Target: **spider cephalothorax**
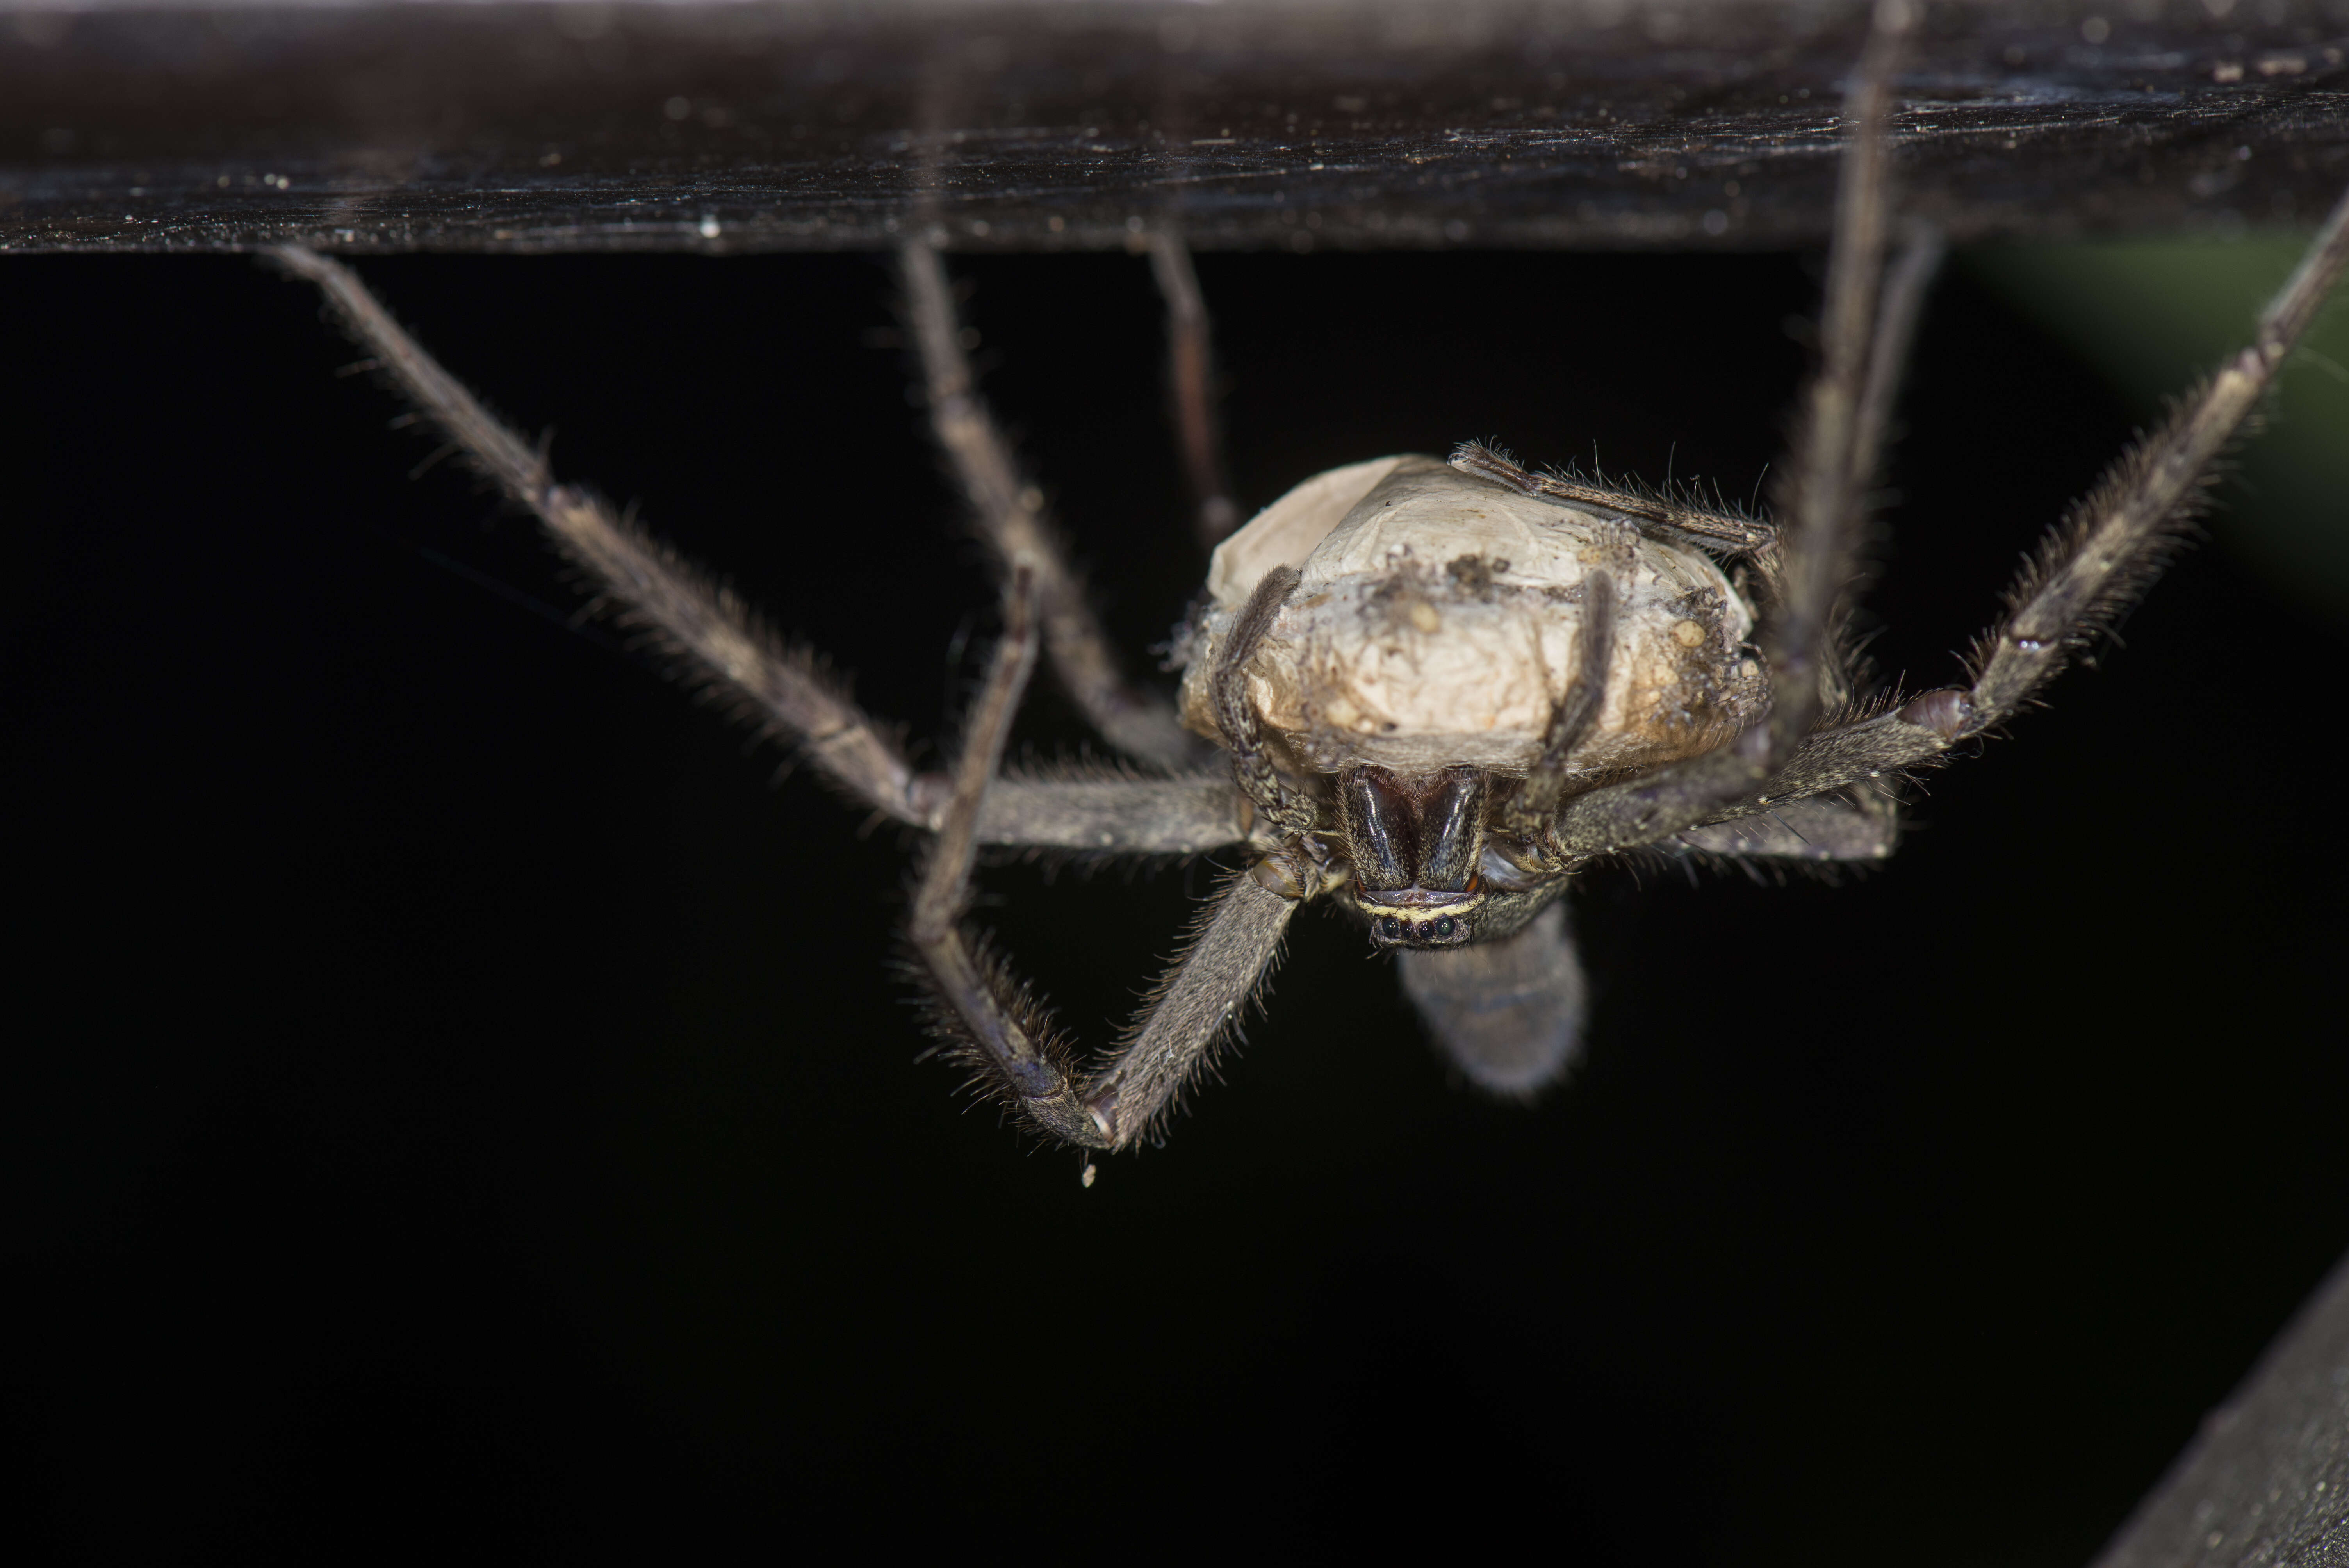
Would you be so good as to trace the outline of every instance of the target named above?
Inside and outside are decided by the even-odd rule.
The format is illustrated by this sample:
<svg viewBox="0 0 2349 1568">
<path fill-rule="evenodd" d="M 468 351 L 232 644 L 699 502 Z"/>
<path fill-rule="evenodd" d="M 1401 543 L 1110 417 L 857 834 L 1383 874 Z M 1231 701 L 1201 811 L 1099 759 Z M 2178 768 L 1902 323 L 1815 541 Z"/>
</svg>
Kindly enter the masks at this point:
<svg viewBox="0 0 2349 1568">
<path fill-rule="evenodd" d="M 1898 824 L 1894 782 L 2002 725 L 2147 587 L 2194 507 L 2200 485 L 2349 262 L 2349 200 L 2344 200 L 2244 348 L 2111 468 L 2022 572 L 1960 683 L 1909 698 L 1869 698 L 1838 634 L 1903 353 L 1939 248 L 1921 229 L 1888 267 L 1890 84 L 1918 8 L 1887 0 L 1854 80 L 1818 354 L 1768 521 L 1679 498 L 1528 471 L 1485 447 L 1359 463 L 1307 480 L 1236 533 L 1206 396 L 1206 315 L 1185 249 L 1171 233 L 1149 241 L 1176 342 L 1177 409 L 1211 563 L 1202 608 L 1177 637 L 1184 685 L 1174 702 L 1130 685 L 1009 447 L 977 396 L 941 257 L 923 240 L 900 252 L 931 421 L 1002 569 L 1005 625 L 951 769 L 926 774 L 807 653 L 775 642 L 733 601 L 586 491 L 553 482 L 541 451 L 497 421 L 398 327 L 348 269 L 306 250 L 275 252 L 287 270 L 316 282 L 379 366 L 600 585 L 603 600 L 662 641 L 684 670 L 755 714 L 857 803 L 931 838 L 907 932 L 953 1052 L 1030 1130 L 1096 1150 L 1150 1140 L 1257 994 L 1298 910 L 1319 902 L 1364 921 L 1439 1046 L 1471 1081 L 1519 1096 L 1558 1079 L 1578 1046 L 1584 989 L 1559 896 L 1591 864 L 1656 854 L 1771 863 L 1873 861 L 1890 851 Z M 973 868 L 985 846 L 1104 857 L 1227 856 L 1236 865 L 1206 904 L 1188 947 L 1112 1051 L 1084 1058 L 967 920 Z M 1007 774 L 1001 766 L 1010 723 L 1040 656 L 1127 768 Z"/>
<path fill-rule="evenodd" d="M 1596 783 L 1702 756 L 1756 720 L 1769 701 L 1759 656 L 1748 642 L 1756 617 L 1719 565 L 1684 536 L 1612 508 L 1543 493 L 1539 480 L 1483 446 L 1465 446 L 1451 465 L 1425 457 L 1388 458 L 1315 477 L 1275 503 L 1215 552 L 1207 602 L 1185 637 L 1185 721 L 1218 742 L 1252 729 L 1272 777 L 1257 792 L 1271 820 L 1310 819 L 1308 835 L 1341 853 L 1348 868 L 1336 897 L 1365 917 L 1379 947 L 1447 948 L 1512 936 L 1562 889 L 1568 865 L 1545 830 L 1557 802 Z"/>
</svg>

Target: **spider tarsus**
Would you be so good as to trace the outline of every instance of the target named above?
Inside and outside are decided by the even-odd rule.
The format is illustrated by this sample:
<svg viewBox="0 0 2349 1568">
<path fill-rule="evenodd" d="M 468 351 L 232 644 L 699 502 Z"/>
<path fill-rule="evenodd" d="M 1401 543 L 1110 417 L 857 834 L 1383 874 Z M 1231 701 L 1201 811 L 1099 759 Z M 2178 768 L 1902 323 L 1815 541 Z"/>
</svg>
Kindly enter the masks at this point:
<svg viewBox="0 0 2349 1568">
<path fill-rule="evenodd" d="M 972 934 L 957 944 L 975 974 L 968 977 L 991 999 L 997 1016 L 1028 1048 L 1015 1068 L 1007 1065 L 1000 1051 L 988 1048 L 916 934 L 911 934 L 901 969 L 920 985 L 925 1015 L 936 1043 L 923 1056 L 945 1057 L 967 1069 L 962 1088 L 1014 1114 L 1020 1126 L 1059 1142 L 1088 1147 L 1105 1146 L 1095 1119 L 1073 1090 L 1079 1069 L 1074 1045 L 1031 985 L 1017 975 L 984 933 Z"/>
</svg>

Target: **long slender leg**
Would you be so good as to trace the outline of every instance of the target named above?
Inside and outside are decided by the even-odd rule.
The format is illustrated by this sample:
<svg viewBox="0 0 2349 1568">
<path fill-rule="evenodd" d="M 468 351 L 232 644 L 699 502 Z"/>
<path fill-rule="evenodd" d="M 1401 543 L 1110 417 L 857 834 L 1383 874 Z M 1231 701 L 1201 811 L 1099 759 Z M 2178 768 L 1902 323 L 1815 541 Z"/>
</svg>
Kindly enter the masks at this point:
<svg viewBox="0 0 2349 1568">
<path fill-rule="evenodd" d="M 740 603 L 591 495 L 550 482 L 541 453 L 492 415 L 405 331 L 349 269 L 313 252 L 288 249 L 271 253 L 278 264 L 319 286 L 347 328 L 454 443 L 540 521 L 564 555 L 589 570 L 628 618 L 651 628 L 693 677 L 728 688 L 761 722 L 794 742 L 828 779 L 857 799 L 912 826 L 936 828 L 954 791 L 949 777 L 913 771 L 888 730 L 862 711 L 813 656 L 778 639 Z M 1247 809 L 1227 777 L 1208 774 L 1152 779 L 1071 774 L 1001 781 L 988 794 L 977 828 L 980 843 L 1141 855 L 1198 854 L 1246 838 Z"/>
<path fill-rule="evenodd" d="M 1935 762 L 1959 742 L 1982 735 L 2010 720 L 2076 653 L 2092 645 L 2114 618 L 2145 593 L 2199 509 L 2212 463 L 2238 433 L 2349 265 L 2349 194 L 2344 192 L 2292 275 L 2263 311 L 2255 338 L 2116 461 L 2044 541 L 2008 591 L 2006 615 L 1973 645 L 1971 685 L 1930 691 L 1896 709 L 1814 733 L 1759 794 L 1723 815 L 1738 815 L 1779 801 Z"/>
<path fill-rule="evenodd" d="M 1039 780 L 1012 785 L 1000 807 L 989 807 L 989 788 L 1037 651 L 1031 573 L 1015 566 L 1007 607 L 1008 627 L 971 721 L 969 738 L 952 779 L 914 774 L 888 738 L 823 676 L 809 655 L 782 648 L 734 601 L 589 495 L 549 481 L 540 455 L 488 411 L 395 322 L 348 268 L 308 251 L 285 246 L 269 253 L 282 267 L 318 285 L 348 329 L 447 436 L 541 520 L 550 537 L 698 676 L 721 684 L 802 747 L 833 782 L 904 822 L 937 830 L 916 902 L 912 934 L 967 1057 L 1042 1131 L 1091 1147 L 1122 1147 L 1146 1134 L 1252 997 L 1269 969 L 1296 903 L 1240 874 L 1222 890 L 1187 956 L 1162 983 L 1158 999 L 1117 1056 L 1081 1084 L 1070 1046 L 1007 967 L 959 931 L 971 863 L 982 841 L 1050 847 L 1071 832 L 1071 810 L 1085 812 L 1086 848 L 1129 853 L 1196 852 L 1245 836 L 1238 792 L 1224 779 Z"/>
<path fill-rule="evenodd" d="M 920 348 L 932 426 L 968 496 L 978 527 L 1009 572 L 1024 566 L 1033 573 L 1045 648 L 1062 684 L 1096 730 L 1126 754 L 1171 770 L 1197 762 L 1200 744 L 1182 729 L 1172 702 L 1145 694 L 1129 683 L 1055 532 L 1045 520 L 1041 493 L 1023 474 L 980 396 L 962 340 L 943 263 L 935 248 L 917 241 L 905 243 L 899 254 L 911 321 Z"/>
<path fill-rule="evenodd" d="M 1847 132 L 1821 333 L 1821 363 L 1806 391 L 1779 510 L 1784 521 L 1775 561 L 1765 562 L 1775 590 L 1759 636 L 1771 676 L 1772 707 L 1768 719 L 1708 756 L 1574 799 L 1560 815 L 1556 841 L 1571 860 L 1651 844 L 1722 814 L 1732 804 L 1760 791 L 1799 747 L 1825 706 L 1840 667 L 1835 610 L 1852 572 L 1873 456 L 1858 447 L 1870 375 L 1889 197 L 1887 119 L 1893 77 L 1920 10 L 1916 0 L 1877 0 L 1869 40 L 1846 101 Z"/>
<path fill-rule="evenodd" d="M 1893 406 L 1909 356 L 1923 302 L 1944 255 L 1945 244 L 1938 228 L 1920 222 L 1912 226 L 1911 235 L 1885 276 L 1866 378 L 1857 414 L 1852 447 L 1854 484 L 1863 489 L 1878 482 Z"/>
<path fill-rule="evenodd" d="M 1080 1070 L 1072 1046 L 1032 994 L 983 944 L 966 939 L 963 928 L 979 819 L 1039 644 L 1028 572 L 1015 567 L 1006 597 L 1006 629 L 970 718 L 948 803 L 916 894 L 910 936 L 938 1000 L 936 1018 L 957 1057 L 975 1068 L 978 1081 L 1039 1130 L 1081 1147 L 1116 1149 L 1149 1136 L 1175 1104 L 1183 1085 L 1242 1016 L 1269 972 L 1298 901 L 1267 889 L 1244 872 L 1225 881 L 1181 958 L 1164 977 L 1112 1057 L 1089 1076 Z"/>
<path fill-rule="evenodd" d="M 1944 252 L 1939 229 L 1920 222 L 1910 225 L 1910 235 L 1884 277 L 1868 369 L 1856 413 L 1851 476 L 1855 500 L 1865 498 L 1882 482 L 1885 449 L 1894 406 L 1925 299 Z M 1833 610 L 1819 663 L 1820 722 L 1844 722 L 1861 708 L 1874 682 L 1857 640 L 1853 636 L 1848 595 L 1859 587 L 1856 579 L 1847 585 L 1847 598 Z M 1752 585 L 1767 602 L 1778 593 L 1776 552 L 1762 552 L 1753 558 L 1756 574 Z"/>
<path fill-rule="evenodd" d="M 1851 799 L 1817 795 L 1787 801 L 1751 815 L 1683 830 L 1661 849 L 1741 860 L 1758 859 L 1827 862 L 1869 861 L 1890 855 L 1899 836 L 1898 801 L 1875 791 L 1863 791 Z"/>
<path fill-rule="evenodd" d="M 1233 531 L 1238 521 L 1225 465 L 1220 427 L 1215 412 L 1214 366 L 1210 319 L 1188 248 L 1177 234 L 1161 231 L 1150 235 L 1150 253 L 1154 274 L 1167 308 L 1170 387 L 1184 468 L 1198 508 L 1197 527 L 1202 543 L 1211 549 Z"/>
<path fill-rule="evenodd" d="M 937 830 L 915 900 L 909 936 L 942 1003 L 958 1054 L 980 1070 L 980 1078 L 1018 1108 L 1030 1123 L 1063 1140 L 1104 1147 L 1107 1135 L 1078 1099 L 1073 1047 L 1047 1014 L 984 947 L 965 941 L 962 927 L 982 800 L 998 765 L 1037 652 L 1027 568 L 1014 567 L 1006 595 L 1006 625 L 972 714 L 954 779 L 954 792 Z"/>
<path fill-rule="evenodd" d="M 295 246 L 267 252 L 278 265 L 317 286 L 347 330 L 452 443 L 536 517 L 558 550 L 594 576 L 626 621 L 649 630 L 688 678 L 707 683 L 759 722 L 793 743 L 826 779 L 854 798 L 903 822 L 926 826 L 931 815 L 923 779 L 911 769 L 894 738 L 857 707 L 808 651 L 783 643 L 735 597 L 582 489 L 553 483 L 541 453 L 489 412 L 399 325 L 351 270 L 326 257 Z"/>
<path fill-rule="evenodd" d="M 980 844 L 1075 851 L 1092 855 L 1160 856 L 1204 853 L 1246 841 L 1254 813 L 1227 774 L 1141 779 L 1106 772 L 1094 777 L 999 777 L 985 796 L 976 830 Z"/>
<path fill-rule="evenodd" d="M 1454 449 L 1451 466 L 1533 495 L 1607 508 L 1625 516 L 1653 536 L 1749 558 L 1759 571 L 1767 603 L 1780 595 L 1783 560 L 1778 528 L 1767 521 L 1696 506 L 1673 497 L 1606 489 L 1570 478 L 1530 472 L 1482 443 L 1470 442 Z M 1892 407 L 1927 290 L 1941 259 L 1943 245 L 1939 231 L 1920 223 L 1885 277 L 1868 361 L 1852 419 L 1850 495 L 1853 505 L 1876 482 Z M 1820 656 L 1818 679 L 1822 706 L 1831 710 L 1844 707 L 1851 693 L 1856 657 L 1846 645 L 1841 624 L 1829 625 Z"/>
<path fill-rule="evenodd" d="M 1123 1039 L 1114 1058 L 1092 1075 L 1084 1101 L 1109 1133 L 1111 1147 L 1122 1149 L 1154 1137 L 1179 1105 L 1183 1087 L 1201 1070 L 1255 1004 L 1278 960 L 1286 927 L 1301 901 L 1267 888 L 1247 871 L 1228 877 L 1215 892 L 1178 958 L 1153 992 L 1147 1016 Z"/>
<path fill-rule="evenodd" d="M 2039 551 L 2008 591 L 2009 612 L 2001 625 L 1977 641 L 1972 652 L 1971 717 L 1965 733 L 1977 733 L 2004 721 L 2142 594 L 2178 540 L 2219 455 L 2260 401 L 2349 263 L 2349 195 L 2344 195 L 2313 248 L 2263 314 L 2254 341 L 2176 409 L 2163 426 L 2123 456 Z"/>
<path fill-rule="evenodd" d="M 1444 1053 L 1478 1087 L 1504 1098 L 1527 1099 L 1562 1076 L 1578 1054 L 1587 1005 L 1587 985 L 1566 925 L 1563 903 L 1553 903 L 1523 930 L 1506 940 L 1446 950 L 1404 950 L 1397 954 L 1402 985 Z"/>
<path fill-rule="evenodd" d="M 1601 507 L 1634 520 L 1676 542 L 1689 542 L 1717 550 L 1748 553 L 1775 544 L 1779 531 L 1769 521 L 1695 506 L 1672 497 L 1594 485 L 1573 477 L 1531 472 L 1480 441 L 1457 446 L 1448 461 L 1454 468 L 1499 482 L 1526 494 Z"/>
<path fill-rule="evenodd" d="M 1869 384 L 1890 199 L 1887 120 L 1892 79 L 1920 7 L 1918 0 L 1877 0 L 1871 35 L 1845 106 L 1847 140 L 1841 166 L 1821 328 L 1821 360 L 1801 410 L 1780 512 L 1785 519 L 1776 603 L 1764 624 L 1762 644 L 1773 678 L 1767 760 L 1790 757 L 1821 709 L 1823 667 L 1832 645 L 1831 618 L 1850 579 L 1877 454 L 1862 443 L 1869 404 L 1889 404 L 1891 373 L 1878 377 L 1886 390 L 1871 399 Z"/>
</svg>

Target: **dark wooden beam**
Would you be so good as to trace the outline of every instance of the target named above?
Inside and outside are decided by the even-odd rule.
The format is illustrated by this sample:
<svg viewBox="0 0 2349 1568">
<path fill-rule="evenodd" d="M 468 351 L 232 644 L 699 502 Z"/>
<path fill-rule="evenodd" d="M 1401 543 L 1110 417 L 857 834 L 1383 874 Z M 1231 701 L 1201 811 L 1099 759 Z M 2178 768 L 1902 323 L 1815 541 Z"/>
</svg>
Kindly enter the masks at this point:
<svg viewBox="0 0 2349 1568">
<path fill-rule="evenodd" d="M 1856 0 L 1769 5 L 1753 0 L 1267 0 L 1212 6 L 1101 0 L 866 0 L 860 4 L 317 5 L 0 9 L 0 244 L 11 250 L 228 249 L 292 240 L 357 250 L 843 249 L 880 247 L 910 224 L 940 228 L 956 246 L 1019 249 L 1116 246 L 1138 228 L 1177 225 L 1201 247 L 1448 246 L 1775 248 L 1817 243 L 1826 230 L 1839 88 L 1866 15 Z M 2313 222 L 2349 178 L 2349 9 L 2326 0 L 1939 0 L 1902 84 L 1899 123 L 1912 204 L 1960 239 L 2206 230 Z"/>
</svg>

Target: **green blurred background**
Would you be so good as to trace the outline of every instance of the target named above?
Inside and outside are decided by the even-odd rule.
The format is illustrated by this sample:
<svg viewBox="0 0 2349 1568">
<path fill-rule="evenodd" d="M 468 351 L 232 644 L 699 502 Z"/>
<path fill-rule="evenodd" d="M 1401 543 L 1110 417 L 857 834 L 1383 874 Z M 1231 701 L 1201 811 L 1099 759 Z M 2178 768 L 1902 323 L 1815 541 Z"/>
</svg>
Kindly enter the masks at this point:
<svg viewBox="0 0 2349 1568">
<path fill-rule="evenodd" d="M 2262 304 L 2289 274 L 2308 241 L 2303 233 L 2256 232 L 2234 240 L 2136 240 L 1985 248 L 1966 252 L 1961 263 L 1995 292 L 2085 358 L 2146 418 L 2249 337 Z M 2304 347 L 2289 362 L 2262 431 L 2238 451 L 2207 525 L 2217 546 L 2238 555 L 2282 595 L 2334 616 L 2349 615 L 2349 319 L 2338 291 Z"/>
</svg>

